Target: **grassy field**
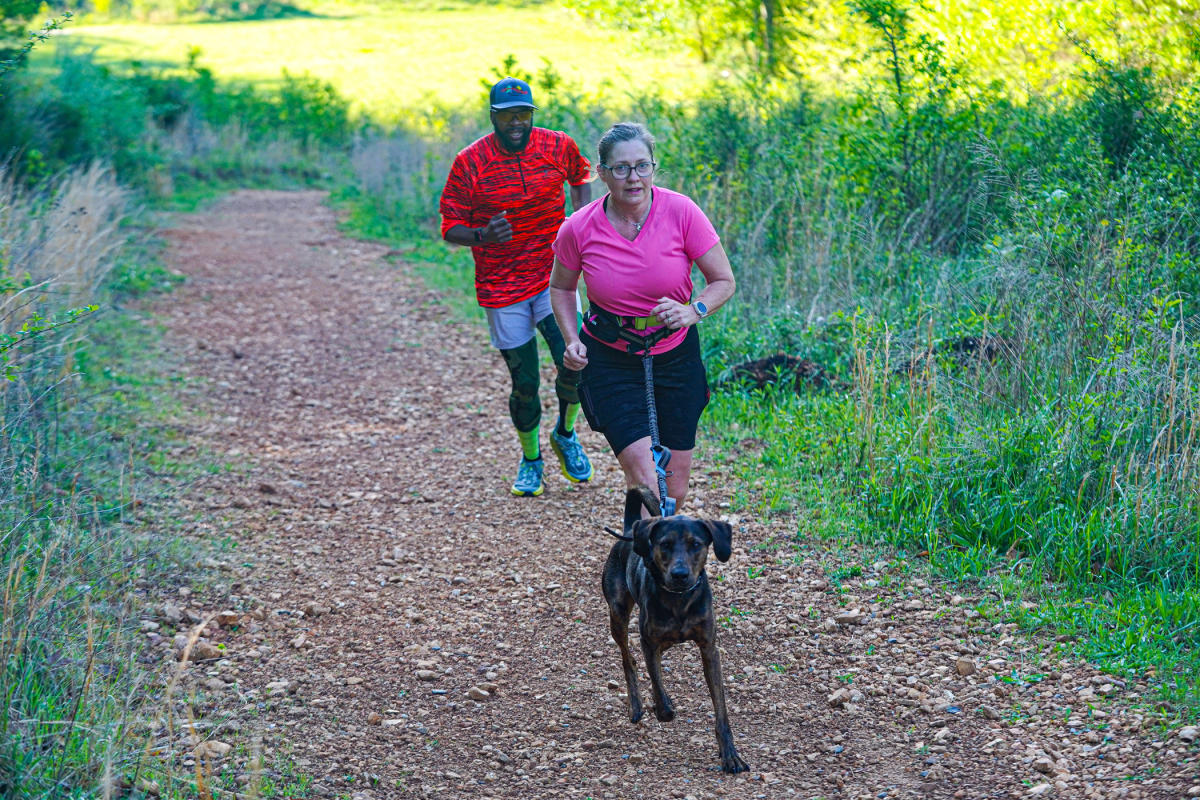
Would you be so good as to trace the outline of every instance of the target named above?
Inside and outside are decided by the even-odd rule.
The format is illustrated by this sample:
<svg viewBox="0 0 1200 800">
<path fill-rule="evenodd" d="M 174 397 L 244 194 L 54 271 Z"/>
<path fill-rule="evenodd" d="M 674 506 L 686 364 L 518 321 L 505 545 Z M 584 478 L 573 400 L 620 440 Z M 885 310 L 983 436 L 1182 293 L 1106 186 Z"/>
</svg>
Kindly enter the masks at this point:
<svg viewBox="0 0 1200 800">
<path fill-rule="evenodd" d="M 328 81 L 354 103 L 354 108 L 385 120 L 400 119 L 405 111 L 481 101 L 480 81 L 512 54 L 524 71 L 535 72 L 549 64 L 565 78 L 591 92 L 612 92 L 623 97 L 631 89 L 645 90 L 649 85 L 667 94 L 681 93 L 695 84 L 700 65 L 685 55 L 649 54 L 613 33 L 604 31 L 551 3 L 514 7 L 485 4 L 416 2 L 397 5 L 320 4 L 318 13 L 275 20 L 162 24 L 72 25 L 60 40 L 94 52 L 102 62 L 139 61 L 148 65 L 184 64 L 193 48 L 199 49 L 199 62 L 224 80 L 242 80 L 262 85 L 280 80 L 281 70 L 312 75 Z M 44 60 L 52 55 L 49 48 L 39 56 Z"/>
</svg>

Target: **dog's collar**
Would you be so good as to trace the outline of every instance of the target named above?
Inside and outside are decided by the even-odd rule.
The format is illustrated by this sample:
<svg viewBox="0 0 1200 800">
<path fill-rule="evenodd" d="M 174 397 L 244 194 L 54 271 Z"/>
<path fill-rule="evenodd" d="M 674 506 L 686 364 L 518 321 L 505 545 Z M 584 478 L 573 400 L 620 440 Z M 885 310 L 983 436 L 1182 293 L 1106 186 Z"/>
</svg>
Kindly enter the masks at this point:
<svg viewBox="0 0 1200 800">
<path fill-rule="evenodd" d="M 670 589 L 663 583 L 658 583 L 659 588 L 666 592 L 678 595 L 686 595 L 696 588 L 703 579 L 706 573 L 702 570 L 697 579 L 692 585 L 685 589 L 677 591 Z"/>
</svg>

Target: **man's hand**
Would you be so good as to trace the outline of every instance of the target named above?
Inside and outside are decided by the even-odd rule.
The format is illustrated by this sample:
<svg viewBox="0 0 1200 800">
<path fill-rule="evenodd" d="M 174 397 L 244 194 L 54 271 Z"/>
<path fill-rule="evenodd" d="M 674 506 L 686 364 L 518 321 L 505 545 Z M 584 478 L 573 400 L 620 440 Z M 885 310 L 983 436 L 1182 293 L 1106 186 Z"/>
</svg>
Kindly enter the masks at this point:
<svg viewBox="0 0 1200 800">
<path fill-rule="evenodd" d="M 511 240 L 513 233 L 511 225 L 506 218 L 507 211 L 503 211 L 493 216 L 485 226 L 479 230 L 479 241 L 486 243 L 502 243 Z"/>
</svg>

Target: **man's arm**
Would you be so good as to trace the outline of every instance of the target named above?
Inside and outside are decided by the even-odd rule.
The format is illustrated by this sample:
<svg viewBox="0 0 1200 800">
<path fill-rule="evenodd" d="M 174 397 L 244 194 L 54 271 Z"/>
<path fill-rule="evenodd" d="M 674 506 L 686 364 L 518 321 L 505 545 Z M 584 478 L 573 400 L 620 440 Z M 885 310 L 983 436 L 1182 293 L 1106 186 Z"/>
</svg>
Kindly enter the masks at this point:
<svg viewBox="0 0 1200 800">
<path fill-rule="evenodd" d="M 506 211 L 502 211 L 490 219 L 487 225 L 480 228 L 475 228 L 462 224 L 455 225 L 447 230 L 444 235 L 444 239 L 450 243 L 465 246 L 474 247 L 492 243 L 506 242 L 512 239 L 512 228 L 506 217 Z"/>
<path fill-rule="evenodd" d="M 591 183 L 585 183 L 577 186 L 575 185 L 570 185 L 570 193 L 573 210 L 578 211 L 591 200 Z"/>
</svg>

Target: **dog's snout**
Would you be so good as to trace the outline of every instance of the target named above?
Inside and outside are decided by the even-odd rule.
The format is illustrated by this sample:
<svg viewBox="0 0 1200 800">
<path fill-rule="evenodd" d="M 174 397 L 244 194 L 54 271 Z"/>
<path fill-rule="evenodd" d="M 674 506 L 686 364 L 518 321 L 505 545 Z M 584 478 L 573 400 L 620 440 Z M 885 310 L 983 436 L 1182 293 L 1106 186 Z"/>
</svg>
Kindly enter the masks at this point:
<svg viewBox="0 0 1200 800">
<path fill-rule="evenodd" d="M 673 579 L 680 580 L 684 580 L 690 577 L 690 571 L 688 565 L 682 561 L 676 561 L 672 566 L 670 570 L 670 575 Z"/>
</svg>

